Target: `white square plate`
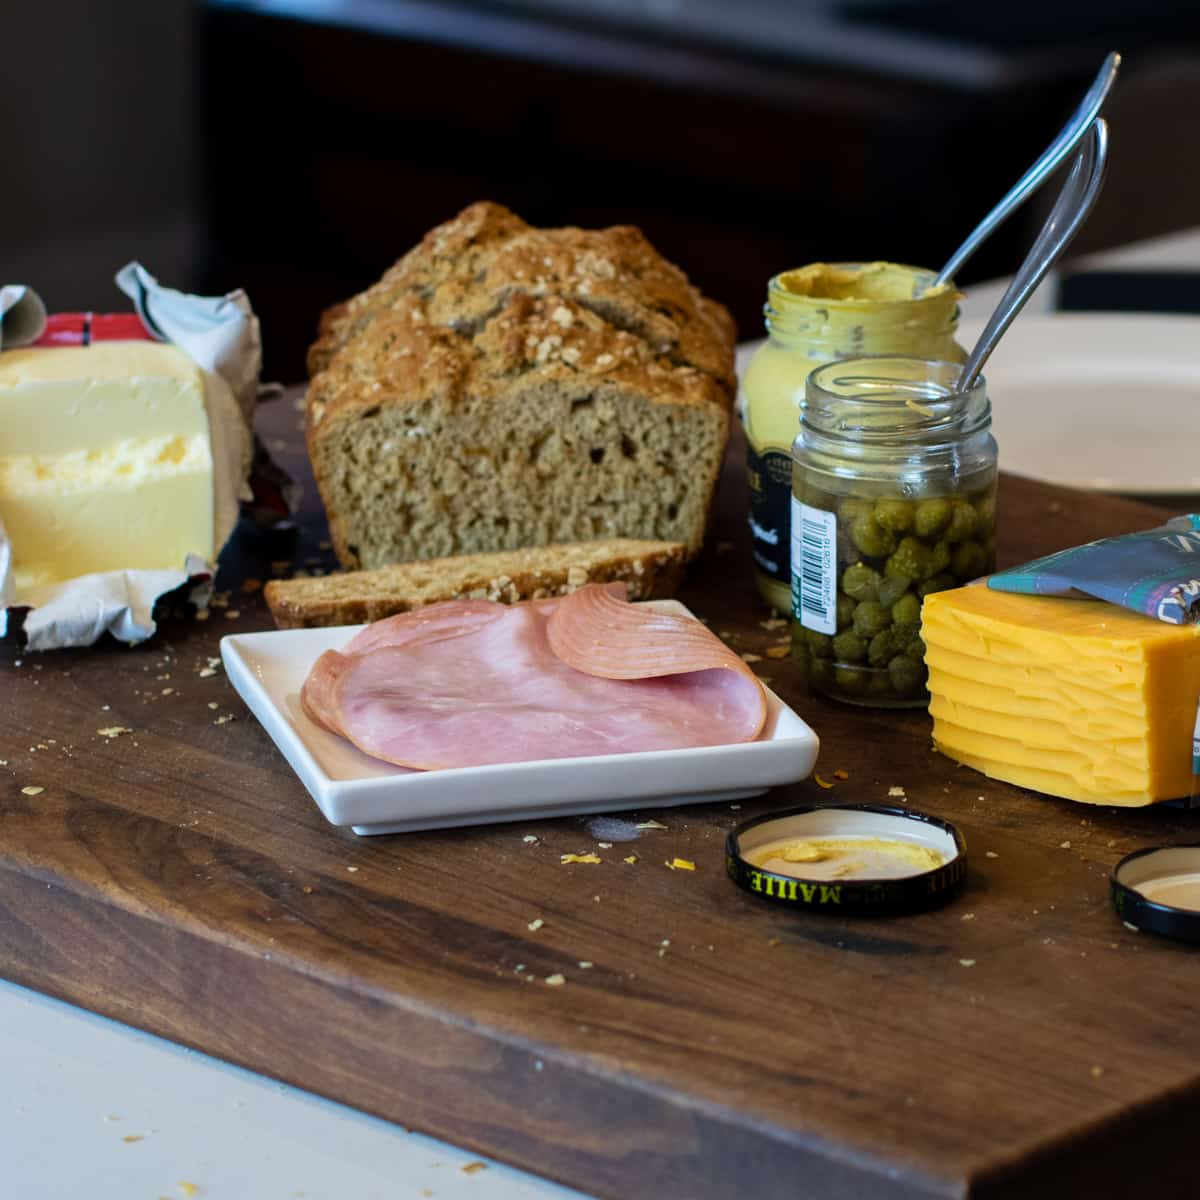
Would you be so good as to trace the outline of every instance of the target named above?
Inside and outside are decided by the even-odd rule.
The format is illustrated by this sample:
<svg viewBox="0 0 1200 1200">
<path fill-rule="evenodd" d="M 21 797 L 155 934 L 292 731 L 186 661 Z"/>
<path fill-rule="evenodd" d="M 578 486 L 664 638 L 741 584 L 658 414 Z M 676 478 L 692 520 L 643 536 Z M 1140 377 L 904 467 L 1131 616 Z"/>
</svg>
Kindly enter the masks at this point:
<svg viewBox="0 0 1200 1200">
<path fill-rule="evenodd" d="M 754 743 L 549 760 L 427 771 L 410 770 L 374 759 L 309 720 L 299 705 L 299 691 L 313 663 L 325 650 L 343 648 L 362 625 L 230 635 L 221 640 L 222 658 L 230 681 L 270 736 L 330 822 L 362 834 L 386 833 L 742 798 L 807 777 L 815 763 L 820 743 L 810 727 L 767 688 L 768 713 L 762 733 Z M 651 601 L 655 607 L 691 617 L 690 611 L 676 601 Z"/>
</svg>

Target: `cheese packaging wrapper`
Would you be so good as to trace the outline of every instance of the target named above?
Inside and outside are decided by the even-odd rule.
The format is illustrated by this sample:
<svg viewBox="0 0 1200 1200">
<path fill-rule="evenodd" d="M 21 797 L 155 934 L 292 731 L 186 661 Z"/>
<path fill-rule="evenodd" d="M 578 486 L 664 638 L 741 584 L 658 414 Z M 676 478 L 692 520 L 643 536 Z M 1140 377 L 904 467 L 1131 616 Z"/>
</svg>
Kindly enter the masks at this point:
<svg viewBox="0 0 1200 1200">
<path fill-rule="evenodd" d="M 99 394 L 120 379 L 120 356 L 167 364 L 168 385 L 172 372 L 168 364 L 191 360 L 186 371 L 177 370 L 180 392 L 195 401 L 188 419 L 212 450 L 187 486 L 211 491 L 211 559 L 180 552 L 178 565 L 91 570 L 66 578 L 52 571 L 45 582 L 19 587 L 9 534 L 0 525 L 0 638 L 21 628 L 29 651 L 89 645 L 108 633 L 125 642 L 139 642 L 155 633 L 154 606 L 161 597 L 191 584 L 191 602 L 203 606 L 211 593 L 216 558 L 238 521 L 241 502 L 254 498 L 248 482 L 254 453 L 253 420 L 261 368 L 261 346 L 258 322 L 243 291 L 219 297 L 197 297 L 162 287 L 142 266 L 132 262 L 117 274 L 117 285 L 130 297 L 151 340 L 119 344 L 94 341 L 101 378 L 89 379 L 89 392 Z M 47 325 L 46 309 L 31 288 L 9 284 L 0 289 L 0 351 L 18 350 L 31 377 L 39 377 L 37 355 L 55 353 L 41 348 L 21 350 L 43 338 Z M 64 436 L 56 446 L 55 422 L 35 421 L 13 412 L 14 439 L 31 443 L 16 453 L 35 456 L 7 462 L 10 471 L 25 471 L 32 494 L 37 495 L 36 452 L 44 441 L 72 471 L 71 453 L 89 459 Z M 92 513 L 75 501 L 92 542 L 119 540 L 124 532 L 135 547 L 139 531 L 125 530 L 115 513 L 107 527 L 102 504 Z M 155 429 L 150 415 L 143 443 L 158 438 L 163 456 L 186 457 L 188 438 L 171 436 L 170 428 Z M 117 462 L 101 464 L 109 473 L 142 469 L 139 463 Z M 104 406 L 96 400 L 88 414 L 99 429 L 105 418 Z M 57 501 L 68 506 L 70 496 L 53 497 L 29 506 L 31 511 Z M 153 504 L 143 504 L 141 514 L 152 524 L 157 515 Z M 173 346 L 185 359 L 157 350 L 159 342 Z M 68 334 L 62 341 L 82 344 L 87 338 Z M 153 414 L 153 397 L 137 401 Z M 75 421 L 58 423 L 67 431 Z"/>
<path fill-rule="evenodd" d="M 1192 514 L 1173 518 L 1164 525 L 1146 531 L 1097 541 L 1054 554 L 991 576 L 986 583 L 995 590 L 1053 596 L 1089 597 L 1107 601 L 1171 624 L 1194 624 L 1200 622 L 1200 515 Z"/>
</svg>

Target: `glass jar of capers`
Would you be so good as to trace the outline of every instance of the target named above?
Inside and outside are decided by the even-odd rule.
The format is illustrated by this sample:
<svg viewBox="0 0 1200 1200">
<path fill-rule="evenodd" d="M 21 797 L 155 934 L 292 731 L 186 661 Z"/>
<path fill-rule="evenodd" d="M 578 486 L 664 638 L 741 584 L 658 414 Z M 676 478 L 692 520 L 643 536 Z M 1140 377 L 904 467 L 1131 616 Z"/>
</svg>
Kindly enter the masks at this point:
<svg viewBox="0 0 1200 1200">
<path fill-rule="evenodd" d="M 793 656 L 815 691 L 851 703 L 888 707 L 923 706 L 927 701 L 924 647 L 920 635 L 920 607 L 924 595 L 963 584 L 995 569 L 996 444 L 990 432 L 990 406 L 982 376 L 968 391 L 958 392 L 959 363 L 900 357 L 871 356 L 834 362 L 809 374 L 800 432 L 793 446 L 792 546 Z"/>
</svg>

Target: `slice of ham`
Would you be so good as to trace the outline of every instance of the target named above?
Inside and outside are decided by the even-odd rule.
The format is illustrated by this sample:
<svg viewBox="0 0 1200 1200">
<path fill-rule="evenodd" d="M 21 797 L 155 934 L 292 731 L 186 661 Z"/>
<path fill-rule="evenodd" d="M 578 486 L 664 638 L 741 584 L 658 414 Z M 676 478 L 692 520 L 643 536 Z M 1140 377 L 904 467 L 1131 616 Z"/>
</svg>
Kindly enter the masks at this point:
<svg viewBox="0 0 1200 1200">
<path fill-rule="evenodd" d="M 349 664 L 349 656 L 368 653 L 387 646 L 401 646 L 418 642 L 442 640 L 462 636 L 498 618 L 503 612 L 502 606 L 488 600 L 465 600 L 447 602 L 403 613 L 369 624 L 358 633 L 342 651 L 327 651 L 318 658 L 304 684 L 300 695 L 301 707 L 314 722 L 334 733 L 342 733 L 340 719 L 331 693 L 336 680 Z"/>
<path fill-rule="evenodd" d="M 503 606 L 491 601 L 479 599 L 449 601 L 395 615 L 367 625 L 345 647 L 344 654 L 360 654 L 388 645 L 398 646 L 418 641 L 427 641 L 462 636 L 502 616 Z"/>
<path fill-rule="evenodd" d="M 342 653 L 329 651 L 317 661 L 301 693 L 303 708 L 315 721 L 343 735 L 369 755 L 403 766 L 429 769 L 726 744 L 752 740 L 760 731 L 767 711 L 763 688 L 742 661 L 697 622 L 626 603 L 606 588 L 590 585 L 565 598 L 505 606 L 486 601 L 454 602 L 388 619 L 361 632 Z"/>
</svg>

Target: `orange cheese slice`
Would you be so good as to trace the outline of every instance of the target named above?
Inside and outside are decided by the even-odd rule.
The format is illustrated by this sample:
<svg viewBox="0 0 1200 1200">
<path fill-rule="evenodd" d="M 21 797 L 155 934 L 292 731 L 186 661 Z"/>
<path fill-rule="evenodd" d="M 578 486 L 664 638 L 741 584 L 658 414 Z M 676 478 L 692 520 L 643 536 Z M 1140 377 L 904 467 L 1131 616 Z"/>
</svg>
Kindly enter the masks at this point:
<svg viewBox="0 0 1200 1200">
<path fill-rule="evenodd" d="M 1053 795 L 1089 803 L 1134 806 L 1187 796 L 1193 791 L 1192 740 L 1200 694 L 1200 627 L 1170 625 L 1104 602 L 1019 595 L 973 586 L 929 595 L 922 608 L 922 635 L 926 644 L 934 744 L 945 754 L 992 777 Z"/>
</svg>

